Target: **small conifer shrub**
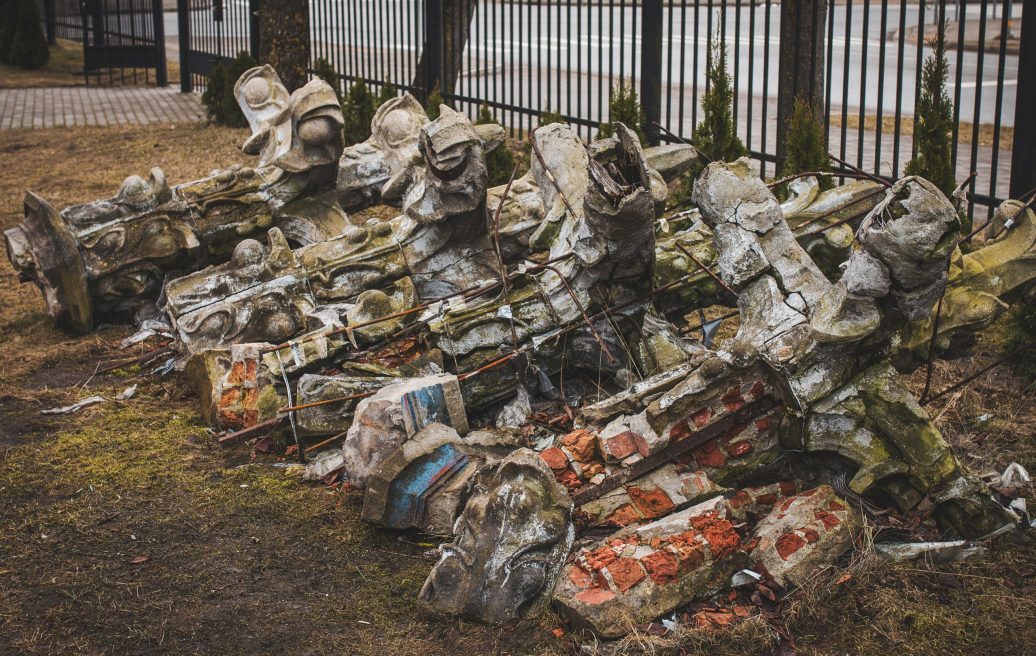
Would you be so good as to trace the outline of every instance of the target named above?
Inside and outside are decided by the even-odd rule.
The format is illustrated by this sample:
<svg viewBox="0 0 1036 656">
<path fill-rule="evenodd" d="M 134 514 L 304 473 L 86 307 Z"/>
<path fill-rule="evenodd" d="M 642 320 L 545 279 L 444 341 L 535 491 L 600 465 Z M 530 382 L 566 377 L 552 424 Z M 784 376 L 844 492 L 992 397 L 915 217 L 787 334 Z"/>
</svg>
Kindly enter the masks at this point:
<svg viewBox="0 0 1036 656">
<path fill-rule="evenodd" d="M 488 187 L 506 184 L 515 168 L 516 161 L 506 141 L 484 155 L 488 173 Z M 484 103 L 480 108 L 476 124 L 488 124 L 496 122 L 488 106 Z"/>
<path fill-rule="evenodd" d="M 428 96 L 426 104 L 426 112 L 430 120 L 434 120 L 438 118 L 440 113 L 440 106 L 446 103 L 441 92 L 440 86 L 437 83 Z"/>
<path fill-rule="evenodd" d="M 13 27 L 8 38 L 6 50 L 6 62 L 25 69 L 40 69 L 49 61 L 50 51 L 42 28 L 39 10 L 36 0 L 16 0 L 5 8 L 11 13 L 5 20 L 13 20 Z"/>
<path fill-rule="evenodd" d="M 905 175 L 917 175 L 930 181 L 950 199 L 956 186 L 954 175 L 955 167 L 952 156 L 953 104 L 945 88 L 948 75 L 945 35 L 946 23 L 942 22 L 933 38 L 928 41 L 932 51 L 925 61 L 922 68 L 920 95 L 918 99 L 915 116 L 914 139 L 916 154 L 908 163 L 904 171 Z M 970 220 L 966 220 L 967 225 L 962 225 L 962 233 L 970 232 Z"/>
<path fill-rule="evenodd" d="M 559 110 L 553 110 L 547 109 L 540 114 L 538 118 L 538 126 L 544 126 L 556 123 L 565 123 L 565 121 Z"/>
<path fill-rule="evenodd" d="M 344 119 L 344 138 L 346 146 L 362 142 L 369 138 L 371 133 L 371 123 L 376 109 L 374 97 L 364 82 L 358 80 L 350 88 L 343 107 Z"/>
<path fill-rule="evenodd" d="M 784 177 L 809 172 L 826 172 L 829 168 L 829 158 L 823 124 L 820 120 L 811 103 L 801 98 L 796 98 L 789 122 L 784 163 L 780 175 Z M 833 185 L 832 176 L 819 176 L 819 183 L 822 190 L 830 189 Z"/>
<path fill-rule="evenodd" d="M 222 61 L 216 64 L 206 81 L 206 88 L 202 95 L 202 102 L 206 109 L 208 115 L 215 124 L 231 127 L 246 127 L 247 123 L 234 94 L 234 87 L 237 81 L 244 72 L 257 65 L 254 59 L 247 51 L 241 51 L 234 60 L 225 65 Z"/>
<path fill-rule="evenodd" d="M 323 58 L 319 58 L 314 62 L 312 71 L 315 76 L 328 83 L 334 91 L 340 105 L 343 104 L 343 100 L 341 90 L 341 81 L 337 72 L 329 61 Z"/>
<path fill-rule="evenodd" d="M 398 92 L 395 86 L 391 83 L 385 83 L 382 87 L 377 98 L 377 107 L 379 107 L 385 103 L 397 97 Z"/>
<path fill-rule="evenodd" d="M 612 124 L 618 122 L 622 123 L 635 132 L 642 145 L 646 143 L 642 125 L 644 121 L 644 116 L 636 92 L 630 84 L 620 84 L 613 87 L 611 97 L 609 101 L 609 122 L 600 124 L 597 139 L 609 137 L 614 134 L 614 128 Z"/>
<path fill-rule="evenodd" d="M 727 53 L 726 45 L 719 31 L 710 39 L 706 72 L 709 83 L 709 89 L 702 97 L 702 120 L 695 128 L 692 139 L 694 146 L 710 161 L 732 161 L 746 154 L 747 150 L 737 135 L 733 111 L 734 88 L 726 64 Z M 700 162 L 697 173 L 708 162 Z"/>
</svg>

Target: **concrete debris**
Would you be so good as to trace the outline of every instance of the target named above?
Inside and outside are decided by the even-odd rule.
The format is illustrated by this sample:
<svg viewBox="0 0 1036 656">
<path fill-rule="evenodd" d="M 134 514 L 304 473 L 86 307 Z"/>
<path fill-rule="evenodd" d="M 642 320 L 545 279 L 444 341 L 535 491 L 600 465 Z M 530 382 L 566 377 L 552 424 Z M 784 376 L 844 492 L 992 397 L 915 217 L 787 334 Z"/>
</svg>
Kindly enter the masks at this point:
<svg viewBox="0 0 1036 656">
<path fill-rule="evenodd" d="M 364 490 L 363 519 L 379 526 L 449 536 L 417 600 L 422 611 L 506 623 L 551 602 L 574 626 L 616 638 L 639 626 L 665 632 L 670 612 L 737 587 L 799 586 L 852 549 L 862 513 L 884 503 L 916 518 L 945 541 L 874 547 L 888 559 L 967 557 L 982 552 L 975 540 L 1029 523 L 1023 498 L 1031 479 L 1018 463 L 982 479 L 969 474 L 899 375 L 936 356 L 957 352 L 1016 300 L 1029 297 L 1036 274 L 1036 214 L 1015 200 L 998 207 L 985 245 L 965 254 L 958 248 L 960 217 L 950 200 L 923 178 L 907 177 L 889 186 L 862 180 L 821 192 L 815 178 L 793 180 L 781 205 L 749 159 L 709 164 L 694 183 L 692 209 L 664 217 L 668 183 L 698 157 L 689 145 L 643 148 L 633 131 L 617 122 L 614 136 L 586 145 L 568 125 L 556 123 L 532 131 L 530 169 L 510 186 L 489 189 L 485 153 L 503 140 L 500 126 L 479 126 L 446 106 L 433 121 L 407 93 L 379 107 L 367 142 L 343 148 L 341 110 L 330 87 L 316 79 L 290 95 L 268 65 L 247 71 L 234 88 L 252 132 L 242 150 L 259 158 L 256 167 L 234 167 L 173 187 L 159 170 L 127 179 L 115 197 L 57 211 L 36 194 L 26 194 L 24 221 L 4 233 L 9 259 L 23 281 L 37 284 L 57 322 L 82 333 L 101 320 L 144 320 L 124 348 L 154 336 L 173 340 L 164 370 L 182 364 L 209 423 L 248 436 L 288 424 L 297 438 L 345 434 L 342 448 L 319 453 L 305 468 L 306 480 L 324 480 L 341 469 L 343 482 Z M 738 331 L 726 339 L 705 307 L 737 305 Z M 346 213 L 377 203 L 395 204 L 397 217 L 363 220 Z M 736 613 L 700 611 L 708 626 L 728 624 Z M 48 414 L 69 413 L 105 399 L 92 397 Z"/>
<path fill-rule="evenodd" d="M 355 487 L 363 488 L 376 468 L 397 449 L 422 429 L 434 423 L 450 426 L 461 435 L 468 433 L 468 424 L 457 376 L 445 374 L 409 379 L 383 387 L 370 397 L 362 399 L 357 405 L 343 447 L 346 480 Z"/>
<path fill-rule="evenodd" d="M 983 555 L 987 552 L 984 546 L 972 544 L 964 539 L 954 541 L 909 543 L 881 544 L 873 545 L 878 554 L 895 562 L 899 562 L 923 558 L 932 562 L 941 563 L 963 560 Z"/>
<path fill-rule="evenodd" d="M 124 401 L 132 398 L 136 393 L 138 386 L 137 384 L 133 384 L 125 389 L 114 397 L 117 400 Z"/>
<path fill-rule="evenodd" d="M 100 396 L 90 396 L 71 405 L 62 407 L 53 408 L 41 411 L 41 414 L 53 415 L 68 414 L 75 413 L 84 408 L 105 402 L 104 398 Z"/>
</svg>

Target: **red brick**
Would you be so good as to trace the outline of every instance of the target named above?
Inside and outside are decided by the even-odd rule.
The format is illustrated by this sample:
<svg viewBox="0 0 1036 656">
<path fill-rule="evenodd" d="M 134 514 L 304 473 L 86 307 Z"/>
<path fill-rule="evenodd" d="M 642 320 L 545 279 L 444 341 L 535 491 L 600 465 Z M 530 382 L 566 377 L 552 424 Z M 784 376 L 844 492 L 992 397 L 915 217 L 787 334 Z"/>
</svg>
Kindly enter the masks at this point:
<svg viewBox="0 0 1036 656">
<path fill-rule="evenodd" d="M 756 427 L 759 432 L 764 432 L 771 429 L 775 422 L 774 417 L 770 416 L 766 416 L 758 419 L 754 422 Z"/>
<path fill-rule="evenodd" d="M 556 447 L 551 447 L 541 452 L 540 456 L 552 470 L 562 470 L 568 468 L 569 461 L 567 455 L 560 449 Z"/>
<path fill-rule="evenodd" d="M 755 381 L 747 393 L 755 400 L 761 398 L 765 392 L 765 387 L 761 381 Z"/>
<path fill-rule="evenodd" d="M 564 436 L 561 440 L 561 445 L 567 448 L 576 460 L 582 462 L 586 462 L 592 459 L 597 453 L 597 442 L 595 433 L 585 429 L 579 429 Z"/>
<path fill-rule="evenodd" d="M 621 506 L 607 516 L 606 521 L 617 526 L 624 527 L 641 521 L 643 518 L 632 504 L 627 503 Z"/>
<path fill-rule="evenodd" d="M 599 588 L 591 588 L 591 589 L 583 591 L 575 595 L 575 599 L 580 602 L 589 605 L 597 605 L 608 601 L 615 598 L 616 594 L 610 590 Z"/>
<path fill-rule="evenodd" d="M 610 437 L 606 441 L 606 448 L 610 456 L 616 459 L 621 460 L 631 455 L 637 451 L 637 447 L 634 434 L 630 431 L 626 431 Z"/>
<path fill-rule="evenodd" d="M 678 572 L 678 564 L 675 557 L 667 551 L 657 551 L 642 558 L 641 561 L 652 581 L 660 585 L 675 580 Z"/>
<path fill-rule="evenodd" d="M 814 529 L 810 528 L 807 528 L 802 531 L 807 543 L 812 544 L 818 541 L 820 536 L 818 532 Z"/>
<path fill-rule="evenodd" d="M 719 518 L 708 512 L 708 514 L 692 519 L 691 523 L 694 529 L 701 533 L 708 544 L 714 560 L 718 560 L 737 549 L 740 545 L 740 537 L 734 529 L 732 524 L 728 520 Z"/>
<path fill-rule="evenodd" d="M 685 439 L 693 434 L 693 432 L 686 421 L 679 421 L 674 423 L 669 432 L 669 439 L 670 443 L 675 443 Z"/>
<path fill-rule="evenodd" d="M 702 544 L 695 542 L 686 542 L 677 544 L 671 544 L 668 548 L 673 551 L 677 559 L 679 568 L 681 572 L 686 572 L 695 570 L 702 566 L 704 562 L 704 553 Z"/>
<path fill-rule="evenodd" d="M 741 393 L 740 385 L 735 385 L 727 390 L 721 399 L 725 409 L 729 412 L 731 412 L 739 409 L 745 405 L 745 401 Z"/>
<path fill-rule="evenodd" d="M 838 517 L 825 511 L 815 511 L 815 517 L 822 522 L 827 530 L 829 530 L 841 523 Z"/>
<path fill-rule="evenodd" d="M 732 457 L 738 457 L 743 456 L 749 453 L 753 450 L 754 446 L 750 440 L 739 440 L 739 441 L 728 444 L 727 449 L 728 454 Z"/>
<path fill-rule="evenodd" d="M 806 545 L 806 541 L 801 537 L 794 533 L 784 533 L 776 540 L 775 547 L 781 558 L 786 561 L 793 554 Z"/>
<path fill-rule="evenodd" d="M 593 575 L 577 565 L 572 565 L 567 568 L 567 574 L 570 581 L 579 588 L 587 588 L 591 586 L 593 582 Z"/>
<path fill-rule="evenodd" d="M 236 361 L 232 363 L 230 372 L 227 374 L 226 383 L 228 385 L 240 385 L 245 380 L 246 372 L 246 366 L 244 361 Z"/>
<path fill-rule="evenodd" d="M 619 592 L 625 592 L 637 584 L 644 579 L 646 575 L 644 569 L 636 559 L 630 558 L 619 558 L 607 566 L 607 571 L 611 577 L 612 581 Z"/>
<path fill-rule="evenodd" d="M 627 492 L 637 507 L 646 518 L 653 519 L 667 514 L 675 508 L 675 504 L 668 497 L 663 490 L 659 489 L 648 491 L 643 490 L 633 486 L 627 487 Z"/>
<path fill-rule="evenodd" d="M 711 408 L 705 408 L 692 415 L 691 420 L 696 428 L 701 428 L 708 424 L 712 417 L 712 412 Z"/>
<path fill-rule="evenodd" d="M 731 508 L 737 509 L 749 504 L 752 503 L 752 499 L 748 492 L 744 490 L 739 490 L 727 501 Z"/>
<path fill-rule="evenodd" d="M 722 451 L 717 445 L 714 439 L 692 450 L 696 463 L 701 467 L 722 467 L 726 462 L 726 458 Z"/>
</svg>

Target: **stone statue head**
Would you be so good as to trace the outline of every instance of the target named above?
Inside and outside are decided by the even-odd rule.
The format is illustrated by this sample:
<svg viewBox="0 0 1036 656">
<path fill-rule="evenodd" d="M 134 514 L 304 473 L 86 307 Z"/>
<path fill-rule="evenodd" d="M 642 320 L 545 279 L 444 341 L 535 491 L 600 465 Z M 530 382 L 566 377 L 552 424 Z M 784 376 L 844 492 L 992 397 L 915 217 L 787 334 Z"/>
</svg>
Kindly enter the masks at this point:
<svg viewBox="0 0 1036 656">
<path fill-rule="evenodd" d="M 315 79 L 289 95 L 272 67 L 265 65 L 247 70 L 235 84 L 235 95 L 253 133 L 242 147 L 247 154 L 259 154 L 261 166 L 275 166 L 289 172 L 298 173 L 337 162 L 343 150 L 342 129 L 344 121 L 340 105 L 333 89 L 321 79 Z"/>
<path fill-rule="evenodd" d="M 397 203 L 409 187 L 421 165 L 418 147 L 418 136 L 422 127 L 428 124 L 429 120 L 422 105 L 409 92 L 381 104 L 371 121 L 371 136 L 365 141 L 345 148 L 340 159 L 337 186 L 338 195 L 343 207 L 360 207 L 380 201 Z"/>
<path fill-rule="evenodd" d="M 437 614 L 463 615 L 489 622 L 508 622 L 520 617 L 550 592 L 575 538 L 571 520 L 572 502 L 541 458 L 531 450 L 519 449 L 497 464 L 481 471 L 475 479 L 472 494 L 454 527 L 455 541 L 441 547 L 441 557 L 430 573 L 420 593 L 419 604 L 424 610 Z"/>
<path fill-rule="evenodd" d="M 419 135 L 418 147 L 425 164 L 403 199 L 403 208 L 406 215 L 420 224 L 438 223 L 448 216 L 475 213 L 485 204 L 488 177 L 482 143 L 470 120 L 462 114 L 443 105 L 438 118 L 422 128 Z"/>
</svg>

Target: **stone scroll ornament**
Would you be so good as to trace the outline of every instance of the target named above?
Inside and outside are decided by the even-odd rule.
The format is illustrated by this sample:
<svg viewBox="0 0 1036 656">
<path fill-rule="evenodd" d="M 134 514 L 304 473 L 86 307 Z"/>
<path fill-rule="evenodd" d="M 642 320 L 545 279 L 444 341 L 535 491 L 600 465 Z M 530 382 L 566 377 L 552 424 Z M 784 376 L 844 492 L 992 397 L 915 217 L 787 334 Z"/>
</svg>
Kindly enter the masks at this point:
<svg viewBox="0 0 1036 656">
<path fill-rule="evenodd" d="M 617 531 L 607 538 L 585 542 L 569 556 L 550 593 L 554 606 L 574 624 L 612 638 L 688 603 L 730 587 L 733 574 L 746 567 L 783 585 L 800 583 L 851 548 L 860 509 L 891 500 L 901 512 L 914 512 L 950 537 L 981 537 L 1010 527 L 1019 519 L 995 501 L 989 489 L 962 467 L 923 409 L 902 385 L 890 362 L 903 327 L 927 315 L 947 285 L 946 265 L 960 237 L 957 211 L 933 185 L 919 178 L 905 178 L 891 187 L 857 231 L 853 254 L 841 280 L 833 285 L 824 277 L 785 223 L 778 205 L 746 158 L 731 164 L 712 163 L 695 185 L 695 199 L 717 242 L 719 275 L 737 292 L 741 323 L 737 334 L 720 351 L 699 350 L 681 364 L 580 412 L 577 429 L 538 454 L 574 502 L 573 520 L 579 527 Z M 457 521 L 455 541 L 442 547 L 443 558 L 431 572 L 421 602 L 438 611 L 495 621 L 499 613 L 482 611 L 475 601 L 494 585 L 489 559 L 499 563 L 498 541 L 475 523 Z M 494 491 L 476 489 L 467 505 L 477 509 L 491 502 Z M 512 555 L 534 546 L 529 542 L 502 546 Z M 462 568 L 451 555 L 455 544 L 467 557 Z"/>
<path fill-rule="evenodd" d="M 128 177 L 115 197 L 64 209 L 60 213 L 32 191 L 26 194 L 24 222 L 4 232 L 8 256 L 23 282 L 33 282 L 41 289 L 49 312 L 62 327 L 87 333 L 97 321 L 130 320 L 141 305 L 156 298 L 167 277 L 227 259 L 245 237 L 262 236 L 273 226 L 295 244 L 317 243 L 341 234 L 349 222 L 335 200 L 334 188 L 337 166 L 342 150 L 342 114 L 332 88 L 316 79 L 289 96 L 273 69 L 266 65 L 246 72 L 234 89 L 253 132 L 242 150 L 260 156 L 256 167 L 233 166 L 196 181 L 170 187 L 160 169 L 153 169 L 148 178 Z"/>
</svg>

